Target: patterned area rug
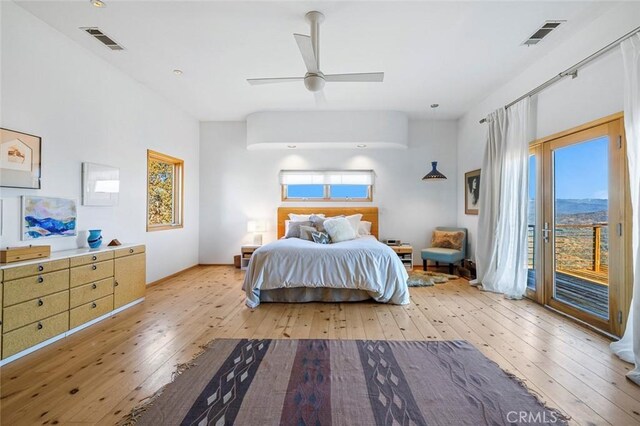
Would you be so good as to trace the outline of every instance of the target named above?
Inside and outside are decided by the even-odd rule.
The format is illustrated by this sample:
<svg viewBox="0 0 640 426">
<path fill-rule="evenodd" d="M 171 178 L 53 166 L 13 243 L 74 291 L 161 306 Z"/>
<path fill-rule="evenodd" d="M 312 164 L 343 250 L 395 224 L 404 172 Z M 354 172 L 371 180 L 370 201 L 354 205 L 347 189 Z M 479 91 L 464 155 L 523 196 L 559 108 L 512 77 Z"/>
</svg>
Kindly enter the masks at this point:
<svg viewBox="0 0 640 426">
<path fill-rule="evenodd" d="M 508 425 L 526 418 L 528 424 L 566 424 L 566 418 L 557 411 L 546 407 L 519 381 L 502 370 L 466 341 L 440 341 L 418 342 L 385 341 L 291 340 L 214 340 L 187 369 L 161 391 L 145 406 L 134 411 L 124 422 L 140 425 L 307 425 L 311 426 L 346 425 Z"/>
<path fill-rule="evenodd" d="M 409 277 L 407 281 L 408 286 L 411 287 L 432 286 L 436 284 L 446 283 L 447 281 L 459 278 L 458 276 L 435 272 L 418 270 L 414 270 L 409 273 Z"/>
</svg>

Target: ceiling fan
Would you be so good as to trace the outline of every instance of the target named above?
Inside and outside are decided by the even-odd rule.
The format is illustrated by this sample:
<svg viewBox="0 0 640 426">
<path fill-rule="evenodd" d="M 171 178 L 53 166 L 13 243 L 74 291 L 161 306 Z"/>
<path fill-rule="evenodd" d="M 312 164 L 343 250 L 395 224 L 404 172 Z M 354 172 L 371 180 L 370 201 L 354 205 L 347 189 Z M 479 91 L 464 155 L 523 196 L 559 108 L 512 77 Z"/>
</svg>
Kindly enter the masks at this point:
<svg viewBox="0 0 640 426">
<path fill-rule="evenodd" d="M 310 23 L 311 31 L 311 35 L 293 34 L 297 43 L 308 72 L 302 77 L 263 78 L 247 79 L 250 85 L 257 85 L 275 83 L 293 82 L 303 80 L 306 88 L 310 91 L 315 93 L 317 102 L 323 100 L 322 90 L 326 82 L 382 82 L 384 77 L 384 72 L 367 73 L 325 74 L 320 71 L 319 48 L 319 31 L 320 23 L 324 20 L 324 16 L 321 12 L 315 11 L 310 11 L 305 16 Z"/>
</svg>

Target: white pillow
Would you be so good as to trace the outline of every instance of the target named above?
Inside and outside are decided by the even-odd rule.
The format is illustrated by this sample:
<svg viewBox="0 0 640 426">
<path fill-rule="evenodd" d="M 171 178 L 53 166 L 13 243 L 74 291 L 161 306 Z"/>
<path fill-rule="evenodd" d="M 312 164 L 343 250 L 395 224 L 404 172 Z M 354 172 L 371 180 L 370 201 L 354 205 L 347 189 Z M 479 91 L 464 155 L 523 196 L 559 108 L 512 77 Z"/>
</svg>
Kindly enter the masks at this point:
<svg viewBox="0 0 640 426">
<path fill-rule="evenodd" d="M 324 222 L 324 227 L 331 238 L 331 242 L 335 243 L 352 240 L 356 238 L 357 234 L 350 222 L 347 218 L 341 217 L 333 219 L 329 219 Z"/>
<path fill-rule="evenodd" d="M 359 232 L 359 226 L 361 219 L 363 215 L 361 214 L 354 214 L 356 215 L 351 215 L 346 217 L 350 224 L 354 230 L 354 232 L 355 232 L 357 236 Z"/>
<path fill-rule="evenodd" d="M 326 216 L 323 214 L 312 214 L 306 215 L 296 214 L 290 213 L 289 216 L 290 220 L 293 221 L 297 222 L 304 221 L 309 221 L 311 216 L 313 215 L 324 218 Z"/>
<path fill-rule="evenodd" d="M 372 223 L 367 221 L 362 221 L 359 223 L 358 232 L 358 236 L 360 237 L 364 236 L 371 235 L 371 231 Z"/>
</svg>

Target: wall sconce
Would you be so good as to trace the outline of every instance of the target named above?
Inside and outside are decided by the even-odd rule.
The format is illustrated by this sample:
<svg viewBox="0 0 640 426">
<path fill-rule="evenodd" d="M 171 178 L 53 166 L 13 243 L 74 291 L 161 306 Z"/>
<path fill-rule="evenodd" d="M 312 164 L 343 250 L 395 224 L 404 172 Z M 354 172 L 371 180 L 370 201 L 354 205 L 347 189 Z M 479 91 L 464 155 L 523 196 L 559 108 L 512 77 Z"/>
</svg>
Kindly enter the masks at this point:
<svg viewBox="0 0 640 426">
<path fill-rule="evenodd" d="M 437 170 L 437 161 L 434 161 L 430 164 L 432 164 L 432 170 L 426 175 L 421 179 L 423 180 L 446 179 L 447 179 L 446 176 Z"/>
</svg>

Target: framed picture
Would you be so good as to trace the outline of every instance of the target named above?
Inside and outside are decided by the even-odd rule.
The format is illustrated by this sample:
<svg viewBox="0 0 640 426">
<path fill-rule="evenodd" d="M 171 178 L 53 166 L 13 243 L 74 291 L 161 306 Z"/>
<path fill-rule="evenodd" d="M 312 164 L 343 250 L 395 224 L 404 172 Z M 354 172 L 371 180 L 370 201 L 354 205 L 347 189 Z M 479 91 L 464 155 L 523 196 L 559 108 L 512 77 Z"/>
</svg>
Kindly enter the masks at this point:
<svg viewBox="0 0 640 426">
<path fill-rule="evenodd" d="M 0 186 L 7 187 L 37 189 L 41 188 L 40 177 L 41 179 L 41 139 L 40 137 L 2 128 L 0 128 Z"/>
<path fill-rule="evenodd" d="M 119 188 L 120 181 L 119 178 L 119 169 L 114 167 L 90 163 L 82 163 L 82 184 L 83 188 L 82 205 L 89 206 L 114 206 L 118 204 Z"/>
<path fill-rule="evenodd" d="M 77 217 L 77 212 L 76 201 L 71 199 L 57 198 L 34 196 L 22 196 L 22 240 L 29 240 L 54 237 L 71 236 L 77 235 L 77 229 L 76 225 Z"/>
<path fill-rule="evenodd" d="M 478 211 L 480 191 L 480 183 L 481 171 L 482 170 L 478 169 L 465 173 L 465 177 L 464 181 L 465 185 L 465 214 L 472 215 L 478 215 Z"/>
</svg>

